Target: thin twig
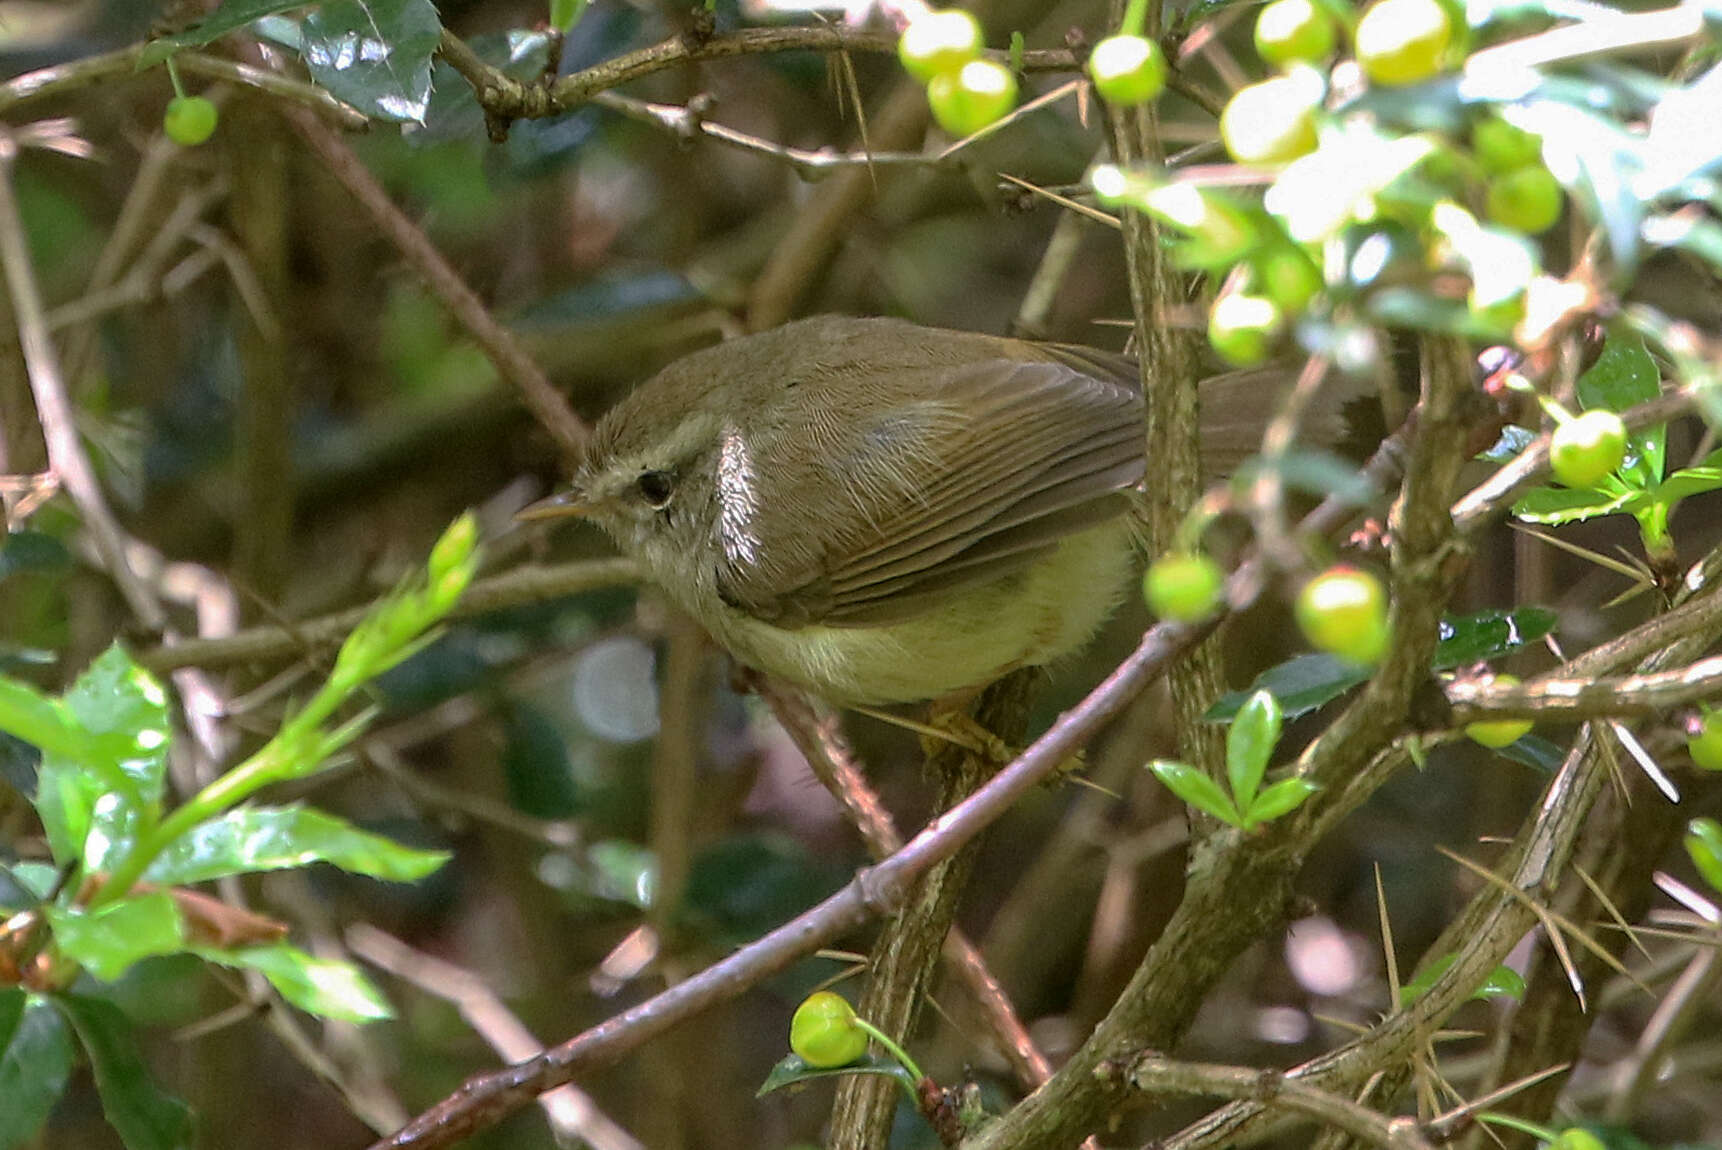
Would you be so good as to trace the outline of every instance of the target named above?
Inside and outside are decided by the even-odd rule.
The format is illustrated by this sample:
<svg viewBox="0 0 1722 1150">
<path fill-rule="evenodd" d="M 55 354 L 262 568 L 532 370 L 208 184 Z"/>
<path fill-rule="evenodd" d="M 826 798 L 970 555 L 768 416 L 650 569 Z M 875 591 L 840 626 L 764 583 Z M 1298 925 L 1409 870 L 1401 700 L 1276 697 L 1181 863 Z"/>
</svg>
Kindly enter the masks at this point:
<svg viewBox="0 0 1722 1150">
<path fill-rule="evenodd" d="M 187 639 L 145 650 L 136 656 L 140 664 L 156 672 L 191 666 L 215 667 L 241 663 L 299 657 L 337 646 L 373 607 L 365 605 L 290 626 L 260 626 L 217 639 Z M 594 590 L 637 583 L 641 577 L 638 567 L 628 559 L 580 560 L 558 565 L 525 567 L 474 582 L 449 618 L 464 618 L 515 605 L 538 602 Z"/>
</svg>

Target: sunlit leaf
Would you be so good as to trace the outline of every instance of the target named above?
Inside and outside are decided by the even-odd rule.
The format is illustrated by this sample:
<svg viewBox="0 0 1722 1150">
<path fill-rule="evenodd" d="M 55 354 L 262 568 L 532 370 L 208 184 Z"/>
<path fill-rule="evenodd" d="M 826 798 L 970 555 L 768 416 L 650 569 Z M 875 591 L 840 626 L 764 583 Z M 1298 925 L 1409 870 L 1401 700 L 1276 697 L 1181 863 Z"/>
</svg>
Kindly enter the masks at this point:
<svg viewBox="0 0 1722 1150">
<path fill-rule="evenodd" d="M 1155 760 L 1147 765 L 1157 778 L 1182 801 L 1230 825 L 1241 826 L 1243 821 L 1240 812 L 1219 784 L 1196 768 L 1180 762 L 1168 760 Z"/>
<path fill-rule="evenodd" d="M 230 950 L 197 947 L 192 952 L 211 962 L 225 966 L 257 970 L 288 1002 L 309 1014 L 356 1023 L 392 1018 L 392 1009 L 375 985 L 355 966 L 347 962 L 315 957 L 285 943 Z"/>
<path fill-rule="evenodd" d="M 64 1089 L 74 1058 L 74 1044 L 61 1015 L 44 999 L 28 995 L 20 988 L 9 988 L 0 995 L 16 1002 L 19 1013 L 0 1051 L 0 1150 L 8 1150 L 32 1142 Z"/>
<path fill-rule="evenodd" d="M 1226 754 L 1228 780 L 1237 809 L 1248 811 L 1264 776 L 1269 760 L 1279 740 L 1282 720 L 1281 710 L 1273 695 L 1265 691 L 1257 691 L 1247 700 L 1234 719 L 1228 732 Z"/>
<path fill-rule="evenodd" d="M 391 881 L 414 881 L 432 872 L 449 858 L 445 852 L 418 850 L 363 831 L 336 816 L 298 805 L 235 809 L 195 827 L 168 847 L 150 866 L 145 878 L 166 885 L 184 885 L 230 875 L 287 868 L 325 862 L 350 872 Z"/>
<path fill-rule="evenodd" d="M 67 759 L 77 759 L 90 752 L 90 741 L 84 729 L 61 702 L 39 692 L 24 682 L 8 677 L 0 677 L 0 729 L 48 753 Z"/>
<path fill-rule="evenodd" d="M 432 0 L 329 0 L 308 14 L 302 26 L 303 54 L 312 78 L 336 96 L 364 113 L 386 120 L 423 123 L 430 99 L 432 57 L 440 41 L 441 25 Z"/>
<path fill-rule="evenodd" d="M 191 1143 L 190 1110 L 179 1100 L 161 1091 L 152 1080 L 136 1043 L 132 1024 L 118 1008 L 107 1002 L 74 994 L 56 995 L 55 1004 L 71 1024 L 88 1056 L 106 1117 L 130 1150 L 187 1150 Z"/>
<path fill-rule="evenodd" d="M 1244 811 L 1244 823 L 1246 827 L 1272 821 L 1294 810 L 1319 789 L 1317 785 L 1301 777 L 1292 777 L 1277 781 L 1261 791 Z"/>
<path fill-rule="evenodd" d="M 185 939 L 182 919 L 172 897 L 162 890 L 128 897 L 93 908 L 48 906 L 44 911 L 60 951 L 105 981 L 113 981 L 140 959 L 177 952 L 183 948 Z"/>
</svg>

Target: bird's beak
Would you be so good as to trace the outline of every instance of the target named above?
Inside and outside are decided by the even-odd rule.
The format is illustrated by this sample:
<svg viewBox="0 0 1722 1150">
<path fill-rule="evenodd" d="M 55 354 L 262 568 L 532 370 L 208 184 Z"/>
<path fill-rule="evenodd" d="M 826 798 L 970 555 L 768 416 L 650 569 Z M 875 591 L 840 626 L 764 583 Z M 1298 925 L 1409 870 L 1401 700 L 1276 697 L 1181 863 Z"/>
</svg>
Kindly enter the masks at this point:
<svg viewBox="0 0 1722 1150">
<path fill-rule="evenodd" d="M 532 503 L 514 514 L 517 521 L 531 521 L 585 517 L 595 508 L 592 502 L 576 487 Z"/>
</svg>

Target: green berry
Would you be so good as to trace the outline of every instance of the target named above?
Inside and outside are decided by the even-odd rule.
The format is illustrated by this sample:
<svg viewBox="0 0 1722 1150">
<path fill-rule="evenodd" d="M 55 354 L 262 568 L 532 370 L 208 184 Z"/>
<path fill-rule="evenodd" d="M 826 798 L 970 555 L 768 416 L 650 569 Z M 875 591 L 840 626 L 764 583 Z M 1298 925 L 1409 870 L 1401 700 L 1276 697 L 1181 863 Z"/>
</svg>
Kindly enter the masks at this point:
<svg viewBox="0 0 1722 1150">
<path fill-rule="evenodd" d="M 1094 48 L 1087 65 L 1089 73 L 1100 96 L 1113 105 L 1137 105 L 1156 99 L 1166 85 L 1167 65 L 1163 52 L 1153 40 L 1137 35 L 1115 35 L 1100 41 Z"/>
<path fill-rule="evenodd" d="M 1444 66 L 1444 58 L 1453 38 L 1453 27 L 1447 11 L 1438 0 L 1380 0 L 1359 19 L 1354 36 L 1356 57 L 1365 74 L 1372 83 L 1394 86 L 1419 83 L 1440 73 Z"/>
<path fill-rule="evenodd" d="M 1561 185 L 1539 161 L 1496 176 L 1490 181 L 1486 196 L 1486 211 L 1491 221 L 1527 235 L 1541 234 L 1559 221 L 1565 198 Z"/>
<path fill-rule="evenodd" d="M 1605 1143 L 1593 1133 L 1580 1127 L 1570 1127 L 1560 1132 L 1550 1145 L 1550 1150 L 1606 1150 Z"/>
<path fill-rule="evenodd" d="M 1582 489 L 1593 487 L 1620 467 L 1627 450 L 1627 433 L 1624 423 L 1616 413 L 1603 409 L 1592 409 L 1558 426 L 1552 434 L 1550 449 L 1550 465 L 1556 479 L 1568 487 Z"/>
<path fill-rule="evenodd" d="M 1296 600 L 1295 613 L 1299 625 L 1308 640 L 1317 648 L 1356 663 L 1368 665 L 1378 662 L 1386 650 L 1390 635 L 1386 590 L 1376 577 L 1359 569 L 1338 564 L 1307 582 Z"/>
<path fill-rule="evenodd" d="M 1144 596 L 1151 611 L 1159 618 L 1177 622 L 1198 622 L 1211 616 L 1220 604 L 1224 583 L 1224 572 L 1214 560 L 1201 553 L 1169 553 L 1158 558 L 1149 567 L 1144 577 Z"/>
<path fill-rule="evenodd" d="M 899 59 L 907 72 L 922 83 L 929 83 L 935 76 L 956 71 L 978 56 L 984 43 L 982 29 L 973 15 L 959 8 L 940 11 L 928 11 L 911 22 L 904 30 L 898 44 Z"/>
<path fill-rule="evenodd" d="M 1231 156 L 1241 164 L 1265 166 L 1284 164 L 1316 149 L 1315 115 L 1324 97 L 1322 80 L 1309 68 L 1294 73 L 1275 77 L 1240 89 L 1233 95 L 1222 112 L 1219 125 L 1221 138 Z"/>
<path fill-rule="evenodd" d="M 1541 142 L 1538 136 L 1519 127 L 1496 115 L 1488 115 L 1479 120 L 1472 128 L 1472 149 L 1480 165 L 1490 174 L 1499 174 L 1541 162 Z"/>
<path fill-rule="evenodd" d="M 1233 291 L 1218 298 L 1211 309 L 1208 327 L 1208 338 L 1212 347 L 1222 358 L 1235 367 L 1256 366 L 1267 359 L 1284 326 L 1284 317 L 1278 305 L 1269 298 Z"/>
<path fill-rule="evenodd" d="M 793 1015 L 790 1030 L 790 1048 L 810 1066 L 826 1069 L 847 1065 L 859 1059 L 866 1050 L 870 1036 L 856 1024 L 856 1015 L 852 1007 L 842 996 L 830 991 L 821 991 L 811 995 L 802 1002 Z"/>
<path fill-rule="evenodd" d="M 1311 0 L 1273 0 L 1262 9 L 1255 26 L 1254 41 L 1257 52 L 1263 61 L 1278 67 L 1297 62 L 1318 63 L 1324 61 L 1334 50 L 1336 39 L 1334 21 L 1325 10 Z"/>
<path fill-rule="evenodd" d="M 1480 721 L 1465 725 L 1464 733 L 1472 740 L 1485 747 L 1497 749 L 1511 745 L 1530 731 L 1535 724 L 1532 720 L 1507 719 Z M 1503 685 L 1517 685 L 1520 679 L 1508 673 L 1494 676 L 1493 682 Z"/>
<path fill-rule="evenodd" d="M 1722 711 L 1712 711 L 1705 709 L 1695 732 L 1688 737 L 1688 750 L 1695 764 L 1703 769 L 1711 771 L 1722 771 Z"/>
<path fill-rule="evenodd" d="M 1303 250 L 1288 245 L 1270 248 L 1256 258 L 1253 264 L 1254 288 L 1278 305 L 1282 312 L 1291 315 L 1302 313 L 1325 287 L 1321 270 Z"/>
<path fill-rule="evenodd" d="M 1014 75 L 1004 66 L 985 59 L 975 59 L 956 71 L 937 74 L 928 84 L 928 100 L 935 118 L 941 127 L 953 136 L 967 137 L 991 125 L 1011 111 L 1015 107 L 1017 87 Z"/>
<path fill-rule="evenodd" d="M 183 146 L 196 146 L 208 140 L 217 128 L 219 115 L 215 104 L 202 96 L 177 96 L 168 101 L 163 120 L 163 130 L 169 139 Z"/>
</svg>

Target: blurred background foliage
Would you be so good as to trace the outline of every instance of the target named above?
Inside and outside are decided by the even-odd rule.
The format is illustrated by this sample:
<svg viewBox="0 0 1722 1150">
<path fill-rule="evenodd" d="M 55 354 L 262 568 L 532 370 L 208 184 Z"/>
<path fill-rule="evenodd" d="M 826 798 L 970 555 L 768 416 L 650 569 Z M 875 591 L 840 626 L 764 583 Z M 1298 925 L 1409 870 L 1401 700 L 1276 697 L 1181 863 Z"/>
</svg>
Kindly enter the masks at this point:
<svg viewBox="0 0 1722 1150">
<path fill-rule="evenodd" d="M 164 144 L 158 128 L 171 87 L 159 68 L 30 107 L 27 117 L 73 116 L 92 159 L 27 151 L 16 168 L 24 215 L 85 435 L 128 530 L 159 553 L 186 630 L 225 579 L 244 620 L 303 619 L 371 600 L 397 580 L 460 509 L 482 509 L 497 566 L 605 553 L 595 532 L 519 532 L 509 516 L 560 478 L 555 446 L 340 188 L 251 92 L 192 85 L 223 102 L 222 129 L 195 151 Z M 312 949 L 340 948 L 362 922 L 477 973 L 543 1041 L 568 1037 L 759 934 L 837 887 L 866 859 L 858 841 L 760 704 L 733 691 L 723 657 L 693 644 L 661 598 L 642 587 L 508 609 L 460 625 L 381 683 L 382 719 L 347 767 L 314 780 L 316 802 L 405 841 L 454 849 L 454 863 L 412 888 L 324 874 L 263 877 L 251 894 Z M 424 128 L 375 127 L 352 142 L 390 192 L 589 418 L 675 355 L 737 330 L 754 280 L 818 188 L 771 159 L 677 138 L 595 107 L 515 128 L 494 145 L 456 75 L 441 64 Z M 1321 849 L 1302 880 L 1308 912 L 1287 936 L 1252 953 L 1210 1000 L 1182 1055 L 1278 1065 L 1312 1055 L 1387 1005 L 1374 885 L 1378 873 L 1405 970 L 1475 884 L 1432 849 L 1511 831 L 1541 782 L 1536 773 L 1462 742 L 1391 785 Z M 1148 698 L 1088 753 L 1089 788 L 1068 783 L 1040 792 L 989 834 L 961 917 L 1054 1060 L 1099 1018 L 1178 899 L 1183 815 L 1139 765 L 1165 752 L 1163 700 Z M 1095 114 L 1065 99 L 942 167 L 881 171 L 797 312 L 895 313 L 929 325 L 1010 331 L 1060 210 L 1000 183 L 1000 170 L 1046 186 L 1075 182 L 1104 145 Z M 207 969 L 176 961 L 145 962 L 110 992 L 143 1025 L 157 1076 L 197 1109 L 205 1147 L 362 1146 L 369 1137 L 349 1108 Z M 754 1100 L 800 996 L 847 966 L 811 960 L 585 1083 L 602 1109 L 649 1147 L 789 1147 L 817 1139 L 830 1087 Z M 87 567 L 67 502 L 54 500 L 16 527 L 0 550 L 0 665 L 57 690 L 118 634 L 147 649 L 109 585 Z M 675 104 L 709 92 L 721 122 L 795 147 L 854 146 L 858 124 L 833 57 L 747 56 L 659 74 L 628 91 Z M 385 976 L 399 1019 L 362 1029 L 330 1025 L 314 1038 L 352 1091 L 415 1112 L 498 1059 L 445 1002 Z M 1556 608 L 1573 647 L 1640 617 L 1641 604 L 1603 608 L 1619 578 L 1504 530 L 1478 565 L 1463 609 L 1536 601 Z M 0 66 L 8 76 L 115 48 L 194 15 L 196 6 L 137 0 L 0 1 Z M 1089 223 L 1049 313 L 1029 334 L 1120 347 L 1129 308 L 1116 233 Z M 676 4 L 597 0 L 563 48 L 564 72 L 675 34 L 690 16 Z M 1014 1089 L 977 1023 L 944 999 L 913 1047 L 932 1075 Z M 930 795 L 912 739 L 870 719 L 848 724 L 903 827 L 920 825 Z M 1 472 L 25 476 L 45 466 L 14 330 L 0 324 Z M 272 524 L 236 478 L 250 404 L 291 414 L 265 431 L 290 465 L 274 479 L 291 515 Z M 1657 1142 L 1718 1138 L 1722 1101 L 1712 1088 L 1665 1082 L 1638 1133 Z M 266 732 L 293 694 L 281 662 L 222 669 L 235 723 Z M 1085 656 L 1057 669 L 1035 720 L 1042 726 L 1105 672 L 1141 630 L 1138 606 Z M 543 21 L 535 0 L 442 0 L 444 23 L 481 48 Z M 16 859 L 41 854 L 26 804 L 30 758 L 11 742 L 0 748 L 0 851 Z M 1264 607 L 1228 631 L 1235 684 L 1287 654 L 1282 609 Z M 87 1083 L 67 1095 L 39 1146 L 116 1146 Z M 1020 27 L 1033 48 L 1106 27 L 1101 4 L 1072 0 L 1036 6 Z M 1611 1003 L 1586 1090 L 1652 1002 Z M 485 1148 L 552 1146 L 534 1110 L 472 1140 Z M 855 83 L 872 109 L 903 79 L 889 57 L 854 58 Z M 246 326 L 270 329 L 280 392 L 259 400 Z M 142 276 L 94 293 L 90 282 L 120 235 Z M 653 781 L 681 778 L 685 822 L 655 820 Z M 1169 101 L 1168 137 L 1209 138 L 1212 123 Z M 698 652 L 695 673 L 665 686 L 662 663 L 678 643 Z M 1706 544 L 1714 504 L 1693 500 L 1683 544 Z M 282 241 L 261 253 L 245 238 L 271 210 Z M 1601 522 L 1573 534 L 1606 550 L 1618 528 Z M 662 701 L 678 706 L 673 747 L 660 738 Z M 932 1145 L 931 1131 L 908 1118 L 899 1144 Z M 1524 674 L 1551 661 L 1535 648 L 1518 657 Z M 663 764 L 685 750 L 692 770 L 680 777 Z M 743 19 L 726 1 L 719 28 Z"/>
</svg>

